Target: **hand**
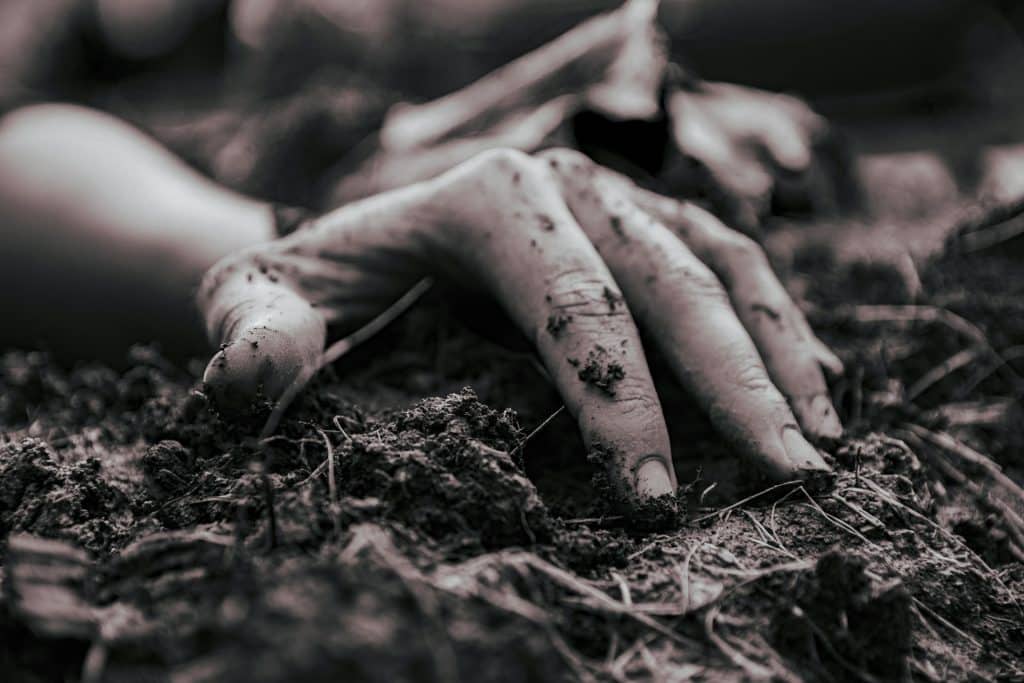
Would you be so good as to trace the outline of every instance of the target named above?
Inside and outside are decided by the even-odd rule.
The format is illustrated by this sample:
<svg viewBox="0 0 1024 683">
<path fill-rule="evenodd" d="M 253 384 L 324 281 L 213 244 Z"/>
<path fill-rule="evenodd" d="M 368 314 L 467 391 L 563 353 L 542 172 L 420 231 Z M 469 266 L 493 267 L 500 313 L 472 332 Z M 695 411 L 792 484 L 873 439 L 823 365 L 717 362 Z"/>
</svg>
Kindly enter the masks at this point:
<svg viewBox="0 0 1024 683">
<path fill-rule="evenodd" d="M 705 180 L 715 211 L 731 224 L 745 231 L 753 231 L 772 208 L 772 202 L 817 212 L 830 212 L 847 203 L 855 190 L 848 163 L 826 121 L 799 98 L 723 83 L 700 82 L 692 88 L 675 90 L 666 99 L 675 144 L 685 157 L 697 161 L 708 176 Z"/>
<path fill-rule="evenodd" d="M 463 88 L 431 102 L 393 107 L 383 124 L 377 150 L 355 167 L 344 166 L 330 194 L 332 206 L 435 176 L 484 150 L 504 146 L 531 152 L 552 145 L 579 142 L 573 121 L 583 111 L 606 123 L 647 121 L 657 128 L 665 113 L 669 124 L 666 139 L 657 134 L 647 141 L 631 140 L 631 145 L 613 144 L 604 159 L 617 158 L 621 169 L 643 168 L 657 188 L 677 196 L 703 195 L 713 212 L 731 226 L 747 233 L 757 233 L 763 218 L 773 211 L 827 214 L 856 207 L 858 191 L 850 161 L 834 130 L 804 102 L 791 96 L 720 83 L 699 81 L 682 87 L 669 66 L 664 41 L 656 23 L 657 2 L 631 0 L 614 11 L 591 18 L 560 37 Z M 641 158 L 660 158 L 665 155 L 664 168 L 647 168 Z M 607 139 L 589 141 L 600 150 Z M 614 137 L 610 128 L 600 136 Z"/>
<path fill-rule="evenodd" d="M 720 433 L 756 466 L 777 480 L 817 478 L 828 473 L 827 464 L 807 439 L 835 439 L 842 429 L 827 393 L 822 367 L 840 373 L 841 363 L 816 338 L 774 274 L 759 247 L 697 207 L 644 191 L 571 150 L 554 150 L 532 157 L 511 150 L 496 150 L 481 155 L 432 180 L 376 196 L 338 209 L 292 235 L 221 260 L 204 278 L 198 297 L 211 340 L 220 345 L 203 378 L 214 401 L 224 408 L 244 406 L 260 393 L 275 401 L 305 383 L 319 367 L 328 327 L 343 335 L 378 314 L 428 273 L 489 293 L 533 343 L 572 416 L 576 417 L 587 447 L 605 455 L 622 499 L 635 507 L 650 497 L 674 494 L 677 485 L 663 411 L 642 349 L 637 325 L 646 328 L 680 380 L 699 401 Z"/>
</svg>

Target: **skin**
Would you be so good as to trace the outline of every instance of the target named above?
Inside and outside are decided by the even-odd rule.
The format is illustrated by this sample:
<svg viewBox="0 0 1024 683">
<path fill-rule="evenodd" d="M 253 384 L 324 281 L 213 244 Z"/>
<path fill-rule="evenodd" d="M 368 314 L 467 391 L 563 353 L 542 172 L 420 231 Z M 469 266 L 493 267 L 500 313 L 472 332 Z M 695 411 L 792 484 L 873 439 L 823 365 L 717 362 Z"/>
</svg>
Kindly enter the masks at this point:
<svg viewBox="0 0 1024 683">
<path fill-rule="evenodd" d="M 106 114 L 80 107 L 49 104 L 23 107 L 0 118 L 0 314 L 5 322 L 0 328 L 0 345 L 47 349 L 71 360 L 102 358 L 117 362 L 131 343 L 157 340 L 166 350 L 184 356 L 208 352 L 194 303 L 195 288 L 205 271 L 219 259 L 236 250 L 273 238 L 273 219 L 266 204 L 227 190 L 202 176 L 140 131 Z"/>
<path fill-rule="evenodd" d="M 244 406 L 259 394 L 275 399 L 312 376 L 328 333 L 350 332 L 386 307 L 422 277 L 434 274 L 489 293 L 531 341 L 590 448 L 608 453 L 611 472 L 623 497 L 638 503 L 650 497 L 674 494 L 677 485 L 663 412 L 641 344 L 638 326 L 648 329 L 680 380 L 698 399 L 720 432 L 753 464 L 776 480 L 819 479 L 829 468 L 807 438 L 833 440 L 843 431 L 825 390 L 823 368 L 840 371 L 839 361 L 817 341 L 755 244 L 697 208 L 642 191 L 575 152 L 557 149 L 534 158 L 513 150 L 490 150 L 436 178 L 343 207 L 288 237 L 222 259 L 205 277 L 198 296 L 212 341 L 220 346 L 204 376 L 212 396 L 224 406 Z M 602 369 L 619 368 L 603 386 L 587 380 L 579 368 L 591 358 Z M 553 334 L 550 320 L 564 320 Z"/>
<path fill-rule="evenodd" d="M 709 183 L 717 213 L 728 216 L 731 225 L 752 233 L 770 212 L 773 199 L 820 214 L 829 213 L 854 200 L 855 184 L 845 169 L 846 159 L 826 120 L 799 98 L 725 83 L 701 82 L 695 88 L 678 90 L 667 96 L 666 107 L 671 123 L 671 134 L 674 145 L 685 157 L 696 161 L 708 171 L 704 182 Z"/>
<path fill-rule="evenodd" d="M 424 166 L 423 176 L 401 178 L 399 189 L 349 205 L 294 236 L 266 244 L 270 229 L 267 205 L 232 193 L 200 177 L 136 131 L 95 111 L 63 106 L 28 107 L 6 117 L 0 129 L 0 211 L 5 249 L 0 256 L 3 290 L 28 294 L 3 302 L 19 341 L 66 340 L 79 353 L 92 341 L 97 352 L 121 342 L 156 337 L 190 349 L 188 297 L 201 272 L 229 253 L 204 279 L 198 296 L 210 340 L 221 347 L 205 373 L 210 392 L 225 409 L 247 405 L 257 394 L 284 400 L 315 373 L 327 338 L 360 327 L 428 273 L 489 292 L 532 341 L 590 448 L 605 453 L 622 496 L 632 502 L 674 492 L 676 485 L 663 413 L 641 345 L 637 326 L 648 329 L 675 371 L 737 450 L 776 479 L 814 478 L 828 469 L 799 429 L 815 440 L 833 439 L 842 431 L 825 391 L 821 365 L 835 369 L 837 362 L 816 340 L 755 246 L 697 208 L 644 192 L 570 151 L 547 152 L 535 158 L 505 148 L 475 153 L 501 144 L 511 130 L 523 149 L 532 149 L 580 103 L 555 111 L 547 124 L 530 119 L 530 135 L 514 127 L 487 139 L 445 140 L 460 152 Z M 622 72 L 657 61 L 647 34 L 650 17 L 637 12 L 624 33 L 607 17 L 590 24 L 595 46 L 622 45 L 622 50 L 599 50 L 595 72 Z M 779 150 L 780 126 L 746 125 L 747 116 L 690 116 L 718 134 L 720 146 Z M 788 151 L 791 162 L 815 121 L 783 106 L 781 118 L 796 135 Z M 520 73 L 544 95 L 546 61 L 534 57 Z M 503 111 L 503 88 L 487 112 L 460 112 L 456 121 Z M 785 101 L 751 95 L 765 112 Z M 699 154 L 684 135 L 675 135 L 681 152 Z M 24 316 L 35 310 L 62 310 L 64 317 Z M 601 99 L 588 87 L 589 106 Z M 728 104 L 744 99 L 729 91 Z"/>
</svg>

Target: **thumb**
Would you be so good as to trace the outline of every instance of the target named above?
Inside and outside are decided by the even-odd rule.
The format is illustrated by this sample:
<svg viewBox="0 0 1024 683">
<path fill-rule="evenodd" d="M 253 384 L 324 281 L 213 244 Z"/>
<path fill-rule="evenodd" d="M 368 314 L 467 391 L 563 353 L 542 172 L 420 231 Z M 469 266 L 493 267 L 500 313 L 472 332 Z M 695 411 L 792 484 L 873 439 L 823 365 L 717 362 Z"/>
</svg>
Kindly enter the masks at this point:
<svg viewBox="0 0 1024 683">
<path fill-rule="evenodd" d="M 278 277 L 253 263 L 233 258 L 216 265 L 206 276 L 200 289 L 199 303 L 211 342 L 220 347 L 206 368 L 203 380 L 213 401 L 222 412 L 237 414 L 246 412 L 258 397 L 278 402 L 291 388 L 291 394 L 311 378 L 318 368 L 326 337 L 326 324 L 322 315 L 305 299 Z"/>
</svg>

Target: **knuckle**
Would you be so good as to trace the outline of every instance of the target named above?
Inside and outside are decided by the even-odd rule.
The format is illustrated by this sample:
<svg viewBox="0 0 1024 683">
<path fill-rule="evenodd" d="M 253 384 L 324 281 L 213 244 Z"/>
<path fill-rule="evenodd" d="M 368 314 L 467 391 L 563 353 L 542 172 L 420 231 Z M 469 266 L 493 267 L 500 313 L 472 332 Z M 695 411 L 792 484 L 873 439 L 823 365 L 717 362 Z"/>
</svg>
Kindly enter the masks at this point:
<svg viewBox="0 0 1024 683">
<path fill-rule="evenodd" d="M 596 313 L 609 313 L 621 308 L 621 306 L 611 306 L 608 300 L 614 297 L 621 301 L 621 296 L 611 289 L 606 279 L 584 268 L 571 268 L 556 273 L 550 278 L 549 297 L 552 306 L 556 308 L 573 308 L 579 314 Z"/>
<path fill-rule="evenodd" d="M 583 169 L 593 167 L 594 163 L 584 154 L 576 150 L 569 148 L 558 147 L 545 150 L 535 155 L 540 159 L 548 163 L 549 167 L 556 168 L 565 167 L 577 171 Z"/>
<path fill-rule="evenodd" d="M 767 259 L 760 245 L 748 236 L 731 230 L 723 231 L 721 238 L 722 247 L 728 258 L 748 266 L 754 266 L 759 265 Z"/>
<path fill-rule="evenodd" d="M 436 186 L 434 200 L 437 204 L 446 206 L 468 204 L 480 208 L 475 200 L 496 192 L 500 196 L 510 197 L 521 193 L 522 186 L 538 187 L 544 183 L 545 175 L 537 160 L 518 150 L 510 148 L 495 148 L 480 153 L 443 175 Z"/>
<path fill-rule="evenodd" d="M 586 269 L 573 269 L 560 272 L 548 281 L 546 300 L 549 309 L 555 316 L 571 316 L 574 332 L 586 335 L 602 335 L 625 332 L 632 323 L 630 313 L 622 296 L 607 279 Z M 546 328 L 539 324 L 537 334 L 542 334 Z"/>
<path fill-rule="evenodd" d="M 722 242 L 726 266 L 724 270 L 730 273 L 730 279 L 734 279 L 736 274 L 745 273 L 752 275 L 758 274 L 765 270 L 770 268 L 765 252 L 759 244 L 752 239 L 735 231 L 729 230 L 723 234 Z"/>
<path fill-rule="evenodd" d="M 236 274 L 243 271 L 255 263 L 255 255 L 247 251 L 244 251 L 225 256 L 208 269 L 201 279 L 197 294 L 198 301 L 205 302 L 215 295 L 217 291 L 221 289 L 222 285 Z"/>
<path fill-rule="evenodd" d="M 710 245 L 710 260 L 726 286 L 731 287 L 740 279 L 757 276 L 770 269 L 766 254 L 760 245 L 747 236 L 723 226 L 715 232 Z"/>
<path fill-rule="evenodd" d="M 704 302 L 715 302 L 723 304 L 728 304 L 728 295 L 721 281 L 706 267 L 701 264 L 675 264 L 670 268 L 669 277 L 678 282 L 687 294 Z"/>
<path fill-rule="evenodd" d="M 563 193 L 579 192 L 593 184 L 596 164 L 583 154 L 575 150 L 566 148 L 552 148 L 536 154 L 537 160 L 541 162 L 542 166 L 549 175 L 554 177 Z"/>
<path fill-rule="evenodd" d="M 518 150 L 511 148 L 496 148 L 482 152 L 474 157 L 469 163 L 478 170 L 493 173 L 511 176 L 518 172 L 522 173 L 532 171 L 535 165 L 530 156 Z"/>
<path fill-rule="evenodd" d="M 766 395 L 773 395 L 778 392 L 770 379 L 765 369 L 761 363 L 752 358 L 740 357 L 734 371 L 734 379 L 737 385 L 748 392 Z"/>
<path fill-rule="evenodd" d="M 616 395 L 613 399 L 624 416 L 629 416 L 644 423 L 661 417 L 661 408 L 660 403 L 653 392 L 653 388 L 645 382 L 628 375 L 616 385 Z"/>
<path fill-rule="evenodd" d="M 286 275 L 295 271 L 294 264 L 286 264 L 282 258 L 282 247 L 280 241 L 275 241 L 250 247 L 224 257 L 210 268 L 203 276 L 198 291 L 198 300 L 202 301 L 214 295 L 228 282 L 239 283 L 243 278 L 247 282 L 262 281 L 268 284 L 282 286 L 291 281 Z"/>
</svg>

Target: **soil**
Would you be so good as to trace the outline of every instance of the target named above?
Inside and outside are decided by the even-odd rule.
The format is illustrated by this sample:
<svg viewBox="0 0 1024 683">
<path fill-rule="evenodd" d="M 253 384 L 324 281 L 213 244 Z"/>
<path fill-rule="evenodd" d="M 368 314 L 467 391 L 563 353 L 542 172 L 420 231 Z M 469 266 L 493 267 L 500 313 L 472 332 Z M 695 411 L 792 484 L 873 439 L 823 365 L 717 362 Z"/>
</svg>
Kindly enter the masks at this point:
<svg viewBox="0 0 1024 683">
<path fill-rule="evenodd" d="M 260 417 L 242 424 L 221 420 L 200 391 L 198 360 L 183 370 L 150 348 L 135 349 L 120 368 L 86 365 L 66 370 L 39 352 L 10 352 L 0 358 L 0 581 L 0 679 L 10 681 L 535 680 L 1020 680 L 1024 675 L 1024 544 L 1012 485 L 1024 483 L 1024 438 L 1019 430 L 1024 367 L 1024 274 L 1008 248 L 964 256 L 951 249 L 921 268 L 922 295 L 915 302 L 898 268 L 837 262 L 823 249 L 798 252 L 789 275 L 795 291 L 807 280 L 805 303 L 815 327 L 847 364 L 833 394 L 848 435 L 831 453 L 838 475 L 827 492 L 768 486 L 744 469 L 676 386 L 664 386 L 683 494 L 654 525 L 639 526 L 616 514 L 597 454 L 588 458 L 572 423 L 530 355 L 495 346 L 462 326 L 438 295 L 323 373 L 288 412 L 273 437 L 259 441 Z M 611 392 L 619 376 L 595 359 L 581 359 L 580 376 Z"/>
</svg>

